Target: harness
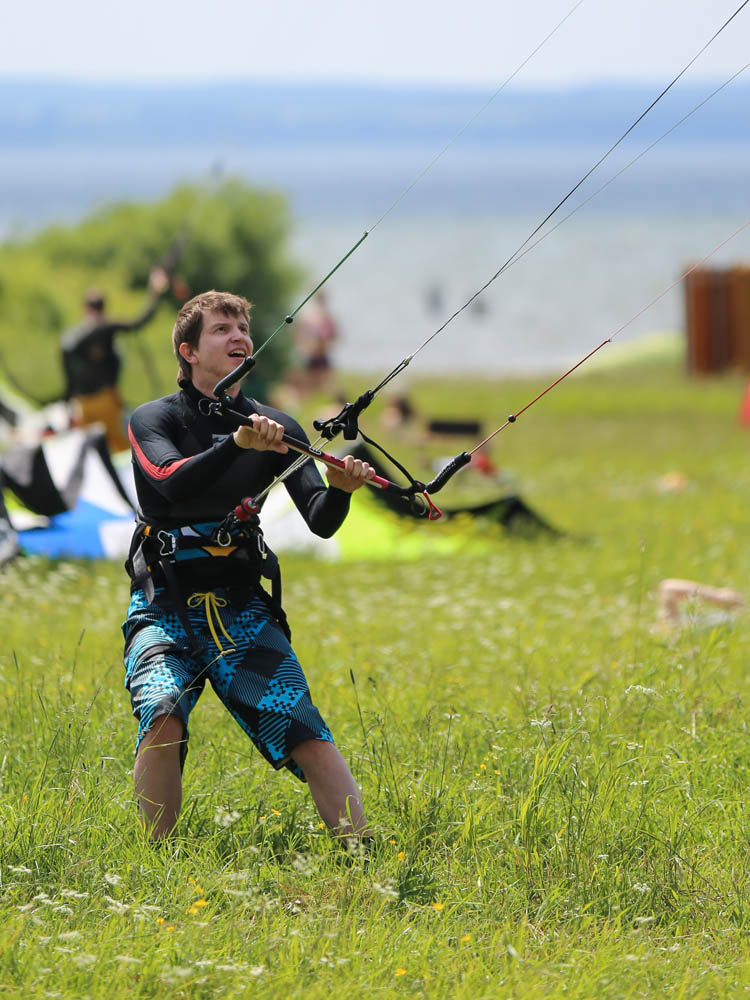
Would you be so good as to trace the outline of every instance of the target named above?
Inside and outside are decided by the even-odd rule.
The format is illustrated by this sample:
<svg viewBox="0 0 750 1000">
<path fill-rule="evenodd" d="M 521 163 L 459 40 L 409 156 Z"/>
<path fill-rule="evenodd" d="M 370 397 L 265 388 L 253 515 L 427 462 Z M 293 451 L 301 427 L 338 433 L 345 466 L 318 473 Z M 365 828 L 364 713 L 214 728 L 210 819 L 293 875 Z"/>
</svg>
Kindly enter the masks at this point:
<svg viewBox="0 0 750 1000">
<path fill-rule="evenodd" d="M 175 605 L 186 632 L 197 646 L 195 636 L 184 609 L 186 600 L 175 567 L 197 559 L 226 559 L 243 562 L 243 588 L 250 587 L 262 598 L 288 638 L 291 634 L 282 604 L 281 574 L 277 555 L 266 545 L 257 515 L 243 521 L 204 522 L 180 527 L 167 527 L 138 520 L 125 567 L 135 587 L 142 589 L 149 604 L 153 602 L 155 595 L 154 576 L 161 572 L 169 596 Z M 218 600 L 209 601 L 207 595 L 202 592 L 191 595 L 186 604 L 194 607 L 193 598 L 200 597 L 205 606 L 208 622 L 213 635 L 212 609 L 223 631 L 217 608 L 224 605 Z M 270 593 L 262 586 L 261 579 L 270 581 Z"/>
</svg>

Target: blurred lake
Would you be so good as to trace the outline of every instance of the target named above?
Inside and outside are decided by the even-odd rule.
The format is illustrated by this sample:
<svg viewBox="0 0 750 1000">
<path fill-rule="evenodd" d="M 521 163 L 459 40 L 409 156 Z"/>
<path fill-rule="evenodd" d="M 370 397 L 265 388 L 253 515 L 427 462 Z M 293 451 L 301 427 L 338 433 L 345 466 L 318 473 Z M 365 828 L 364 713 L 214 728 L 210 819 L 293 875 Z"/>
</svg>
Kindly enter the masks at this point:
<svg viewBox="0 0 750 1000">
<path fill-rule="evenodd" d="M 602 153 L 602 147 L 451 148 L 407 194 L 403 192 L 435 156 L 436 147 L 333 144 L 239 150 L 235 144 L 204 146 L 70 145 L 53 149 L 8 146 L 0 159 L 0 234 L 10 240 L 50 223 L 71 221 L 112 200 L 159 198 L 181 180 L 206 180 L 212 168 L 287 194 L 294 215 L 291 250 L 307 272 L 309 290 L 368 229 L 370 236 L 327 285 L 329 305 L 343 333 L 335 358 L 344 370 L 384 373 L 423 342 L 488 281 Z M 557 370 L 582 356 L 642 309 L 690 264 L 706 255 L 749 217 L 750 147 L 695 143 L 647 154 L 499 278 L 419 355 L 410 374 L 451 371 L 496 374 Z M 616 338 L 623 342 L 651 331 L 680 330 L 683 324 L 682 294 L 678 286 Z M 556 215 L 562 218 L 630 161 L 643 148 L 632 143 L 606 162 Z M 712 265 L 750 260 L 750 228 L 715 256 Z"/>
</svg>

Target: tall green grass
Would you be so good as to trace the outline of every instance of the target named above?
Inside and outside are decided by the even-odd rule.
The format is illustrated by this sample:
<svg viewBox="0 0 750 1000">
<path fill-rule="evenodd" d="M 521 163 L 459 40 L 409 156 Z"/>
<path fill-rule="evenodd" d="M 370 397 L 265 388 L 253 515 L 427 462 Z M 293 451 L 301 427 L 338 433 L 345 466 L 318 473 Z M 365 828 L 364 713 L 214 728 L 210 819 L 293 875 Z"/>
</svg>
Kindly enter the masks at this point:
<svg viewBox="0 0 750 1000">
<path fill-rule="evenodd" d="M 559 539 L 511 539 L 487 527 L 461 529 L 472 544 L 457 556 L 331 564 L 285 558 L 286 604 L 311 690 L 362 786 L 377 842 L 369 857 L 347 856 L 323 830 L 304 785 L 266 766 L 208 691 L 192 717 L 183 816 L 173 841 L 153 847 L 138 826 L 130 782 L 134 726 L 122 680 L 120 625 L 127 599 L 127 581 L 118 565 L 21 560 L 3 573 L 0 768 L 0 995 L 39 997 L 391 996 L 462 997 L 711 997 L 743 995 L 749 987 L 748 665 L 750 650 L 746 613 L 725 620 L 700 607 L 689 609 L 683 629 L 666 633 L 656 620 L 655 587 L 664 576 L 685 576 L 749 591 L 747 541 L 750 532 L 748 434 L 735 423 L 741 380 L 689 383 L 672 370 L 632 369 L 572 380 L 503 435 L 493 455 L 534 507 L 565 532 Z M 534 385 L 454 383 L 455 405 L 503 418 Z M 439 384 L 413 387 L 423 413 L 445 405 Z M 455 485 L 454 498 L 467 495 L 471 479 Z M 414 461 L 428 461 L 427 450 L 413 446 Z"/>
</svg>

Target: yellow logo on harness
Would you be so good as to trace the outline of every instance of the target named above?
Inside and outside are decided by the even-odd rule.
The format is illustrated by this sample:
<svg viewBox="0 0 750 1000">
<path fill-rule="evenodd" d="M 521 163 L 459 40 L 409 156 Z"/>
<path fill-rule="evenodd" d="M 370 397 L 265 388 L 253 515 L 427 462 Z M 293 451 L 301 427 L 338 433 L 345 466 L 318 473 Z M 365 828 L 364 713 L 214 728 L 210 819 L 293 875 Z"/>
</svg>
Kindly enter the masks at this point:
<svg viewBox="0 0 750 1000">
<path fill-rule="evenodd" d="M 230 546 L 226 547 L 216 546 L 202 546 L 201 549 L 211 556 L 227 556 L 237 550 L 237 546 Z"/>
</svg>

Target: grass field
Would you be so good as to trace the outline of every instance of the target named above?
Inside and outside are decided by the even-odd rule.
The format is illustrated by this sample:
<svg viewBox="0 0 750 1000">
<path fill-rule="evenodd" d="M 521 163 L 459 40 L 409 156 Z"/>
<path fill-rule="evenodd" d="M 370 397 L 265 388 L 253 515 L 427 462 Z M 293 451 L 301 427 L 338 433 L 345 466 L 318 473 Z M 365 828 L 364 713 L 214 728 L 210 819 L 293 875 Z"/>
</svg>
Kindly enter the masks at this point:
<svg viewBox="0 0 750 1000">
<path fill-rule="evenodd" d="M 471 543 L 461 555 L 332 563 L 285 559 L 285 594 L 296 646 L 315 698 L 363 788 L 378 844 L 370 858 L 348 858 L 321 827 L 304 785 L 268 769 L 208 691 L 193 715 L 183 816 L 173 841 L 154 847 L 145 840 L 136 819 L 130 780 L 134 726 L 122 680 L 120 629 L 128 585 L 119 565 L 18 561 L 2 575 L 0 693 L 4 720 L 0 737 L 0 996 L 49 997 L 427 997 L 516 998 L 725 997 L 750 991 L 750 820 L 748 816 L 748 617 L 721 620 L 701 607 L 692 609 L 682 630 L 658 628 L 654 590 L 664 576 L 683 576 L 748 591 L 750 432 L 736 423 L 743 380 L 686 381 L 675 364 L 602 369 L 566 382 L 499 437 L 492 455 L 534 508 L 566 533 L 557 539 L 510 539 L 491 529 L 418 524 L 418 532 L 462 531 Z M 447 389 L 455 415 L 486 413 L 488 430 L 541 387 L 525 383 L 413 383 L 421 412 L 446 414 Z M 470 493 L 470 478 L 452 490 L 456 500 Z"/>
</svg>

